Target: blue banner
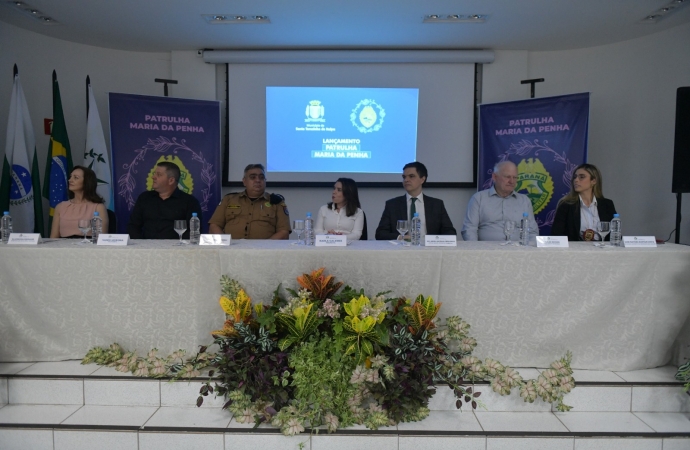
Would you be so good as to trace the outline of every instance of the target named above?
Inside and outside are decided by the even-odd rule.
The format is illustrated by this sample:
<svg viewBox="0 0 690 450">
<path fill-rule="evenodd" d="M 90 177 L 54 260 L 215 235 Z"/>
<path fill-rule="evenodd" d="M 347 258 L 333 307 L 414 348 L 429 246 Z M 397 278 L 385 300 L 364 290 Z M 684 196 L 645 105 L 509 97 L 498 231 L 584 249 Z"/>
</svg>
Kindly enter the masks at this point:
<svg viewBox="0 0 690 450">
<path fill-rule="evenodd" d="M 540 229 L 540 235 L 550 235 L 558 201 L 570 191 L 572 177 L 575 167 L 587 161 L 587 152 L 589 107 L 589 93 L 576 94 L 511 102 L 480 105 L 479 161 L 478 166 L 478 190 L 488 189 L 492 183 L 491 177 L 494 165 L 499 162 L 509 160 L 518 166 L 518 180 L 516 191 L 528 196 L 532 203 L 536 220 Z"/>
<path fill-rule="evenodd" d="M 221 186 L 217 176 L 220 159 L 220 102 L 110 93 L 109 98 L 111 142 L 115 193 L 115 211 L 117 215 L 117 233 L 126 233 L 130 213 L 139 195 L 144 191 L 152 189 L 152 175 L 158 162 L 167 161 L 177 164 L 182 173 L 178 186 L 180 190 L 195 196 L 200 203 L 203 215 L 202 233 L 206 233 L 208 228 L 207 222 L 220 200 Z"/>
</svg>

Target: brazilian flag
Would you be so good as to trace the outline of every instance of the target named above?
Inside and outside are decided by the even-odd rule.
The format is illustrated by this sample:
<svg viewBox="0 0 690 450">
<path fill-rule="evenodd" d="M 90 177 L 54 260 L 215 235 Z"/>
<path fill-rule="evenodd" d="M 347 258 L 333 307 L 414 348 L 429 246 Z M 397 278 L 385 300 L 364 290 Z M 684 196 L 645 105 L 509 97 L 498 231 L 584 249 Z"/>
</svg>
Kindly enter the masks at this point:
<svg viewBox="0 0 690 450">
<path fill-rule="evenodd" d="M 67 181 L 73 166 L 70 145 L 66 128 L 57 78 L 55 70 L 52 74 L 53 94 L 53 121 L 49 146 L 44 181 L 43 197 L 49 200 L 50 209 L 49 216 L 48 230 L 51 229 L 55 208 L 59 203 L 68 199 L 68 188 Z"/>
</svg>

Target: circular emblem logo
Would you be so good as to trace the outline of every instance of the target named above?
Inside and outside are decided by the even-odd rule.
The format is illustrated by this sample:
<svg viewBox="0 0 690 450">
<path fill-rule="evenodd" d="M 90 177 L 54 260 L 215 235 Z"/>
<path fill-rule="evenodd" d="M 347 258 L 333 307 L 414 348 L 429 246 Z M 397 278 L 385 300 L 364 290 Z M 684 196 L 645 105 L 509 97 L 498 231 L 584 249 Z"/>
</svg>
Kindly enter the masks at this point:
<svg viewBox="0 0 690 450">
<path fill-rule="evenodd" d="M 554 186 L 552 178 L 538 158 L 529 158 L 521 161 L 518 165 L 518 180 L 516 190 L 520 193 L 527 195 L 531 202 L 533 207 L 534 214 L 537 214 L 545 208 L 551 199 L 554 191 Z"/>
<path fill-rule="evenodd" d="M 155 162 L 150 170 L 146 179 L 146 190 L 152 190 L 153 174 L 158 163 L 163 162 L 171 162 L 177 165 L 180 170 L 180 178 L 178 182 L 178 188 L 182 191 L 188 194 L 192 194 L 194 185 L 194 181 L 189 171 L 178 156 L 174 155 L 163 155 Z"/>
<path fill-rule="evenodd" d="M 32 190 L 32 183 L 31 176 L 27 169 L 21 165 L 13 164 L 11 174 L 10 200 L 10 204 L 16 206 L 30 201 L 33 199 Z"/>
<path fill-rule="evenodd" d="M 350 118 L 352 125 L 362 133 L 368 133 L 378 131 L 382 126 L 386 114 L 384 108 L 379 105 L 376 101 L 369 99 L 364 99 L 357 104 L 350 114 Z"/>
</svg>

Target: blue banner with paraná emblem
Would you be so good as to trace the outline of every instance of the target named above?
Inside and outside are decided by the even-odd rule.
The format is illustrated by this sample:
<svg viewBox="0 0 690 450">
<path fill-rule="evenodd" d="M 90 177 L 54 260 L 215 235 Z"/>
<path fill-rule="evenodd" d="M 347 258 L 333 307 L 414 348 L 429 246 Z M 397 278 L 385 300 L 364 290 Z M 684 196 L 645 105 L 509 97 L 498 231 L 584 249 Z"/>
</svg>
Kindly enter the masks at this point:
<svg viewBox="0 0 690 450">
<path fill-rule="evenodd" d="M 206 233 L 208 228 L 207 222 L 220 200 L 221 186 L 218 178 L 220 157 L 220 102 L 114 93 L 109 93 L 110 126 L 115 195 L 115 211 L 117 215 L 117 233 L 126 233 L 130 214 L 138 197 L 143 191 L 152 189 L 152 176 L 157 163 L 164 161 L 174 162 L 180 168 L 181 174 L 178 186 L 180 190 L 196 197 L 201 206 L 203 216 L 202 233 Z"/>
<path fill-rule="evenodd" d="M 518 168 L 517 192 L 527 195 L 531 200 L 541 235 L 550 235 L 558 201 L 570 191 L 573 172 L 578 165 L 586 162 L 587 154 L 589 108 L 589 92 L 571 95 L 480 105 L 480 119 L 478 177 L 478 190 L 491 188 L 493 167 L 496 163 L 508 160 L 514 162 Z"/>
</svg>

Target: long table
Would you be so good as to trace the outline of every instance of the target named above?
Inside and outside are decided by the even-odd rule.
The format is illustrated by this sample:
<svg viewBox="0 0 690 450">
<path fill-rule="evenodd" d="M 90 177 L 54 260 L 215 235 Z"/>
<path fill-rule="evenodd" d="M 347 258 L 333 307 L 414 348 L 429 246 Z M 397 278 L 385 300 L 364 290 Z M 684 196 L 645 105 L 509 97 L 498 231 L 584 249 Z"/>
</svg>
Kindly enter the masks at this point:
<svg viewBox="0 0 690 450">
<path fill-rule="evenodd" d="M 548 249 L 508 247 L 489 242 L 459 242 L 455 248 L 409 248 L 382 241 L 355 242 L 345 248 L 296 246 L 293 241 L 234 241 L 230 247 L 173 246 L 173 241 L 133 241 L 126 247 L 80 246 L 69 240 L 51 240 L 36 246 L 0 246 L 0 361 L 48 361 L 81 358 L 90 347 L 114 342 L 143 353 L 154 347 L 165 353 L 182 348 L 192 352 L 211 341 L 210 331 L 221 327 L 225 317 L 218 303 L 221 273 L 240 281 L 254 301 L 268 302 L 277 286 L 297 288 L 296 276 L 320 267 L 356 289 L 363 288 L 370 296 L 386 290 L 412 298 L 424 293 L 443 303 L 440 316 L 459 315 L 472 324 L 471 333 L 479 343 L 475 353 L 479 357 L 491 357 L 515 367 L 544 367 L 571 349 L 575 369 L 632 370 L 661 366 L 670 360 L 673 345 L 690 314 L 690 247 L 667 244 L 654 249 L 596 248 L 586 243 L 572 243 L 568 249 Z M 679 345 L 690 343 L 686 332 Z"/>
</svg>

